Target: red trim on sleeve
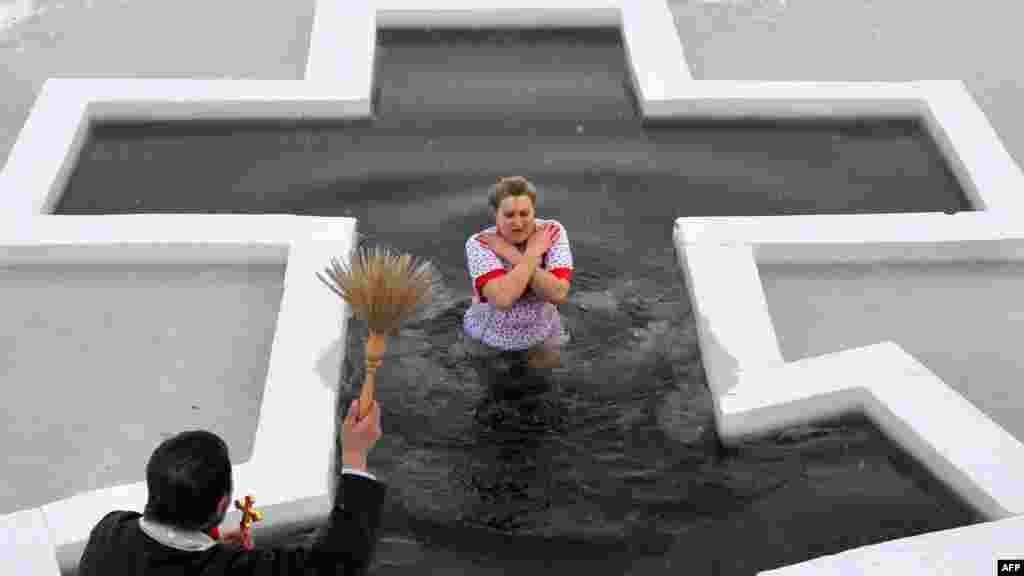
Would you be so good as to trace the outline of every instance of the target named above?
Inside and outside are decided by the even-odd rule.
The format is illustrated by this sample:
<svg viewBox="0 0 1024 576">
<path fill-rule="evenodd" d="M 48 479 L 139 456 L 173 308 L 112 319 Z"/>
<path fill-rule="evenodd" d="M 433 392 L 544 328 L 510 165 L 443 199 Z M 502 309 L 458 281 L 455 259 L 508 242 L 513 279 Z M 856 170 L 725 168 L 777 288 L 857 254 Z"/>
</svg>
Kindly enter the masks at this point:
<svg viewBox="0 0 1024 576">
<path fill-rule="evenodd" d="M 566 280 L 571 282 L 572 272 L 573 274 L 573 269 L 564 267 L 559 267 L 561 268 L 556 268 L 550 271 L 551 274 L 557 278 Z"/>
<path fill-rule="evenodd" d="M 215 540 L 220 540 L 220 535 L 219 528 L 215 527 L 210 530 L 209 535 Z"/>
<path fill-rule="evenodd" d="M 496 269 L 478 277 L 474 284 L 481 302 L 487 302 L 486 298 L 483 294 L 482 290 L 485 284 L 490 281 L 507 273 L 506 269 Z"/>
</svg>

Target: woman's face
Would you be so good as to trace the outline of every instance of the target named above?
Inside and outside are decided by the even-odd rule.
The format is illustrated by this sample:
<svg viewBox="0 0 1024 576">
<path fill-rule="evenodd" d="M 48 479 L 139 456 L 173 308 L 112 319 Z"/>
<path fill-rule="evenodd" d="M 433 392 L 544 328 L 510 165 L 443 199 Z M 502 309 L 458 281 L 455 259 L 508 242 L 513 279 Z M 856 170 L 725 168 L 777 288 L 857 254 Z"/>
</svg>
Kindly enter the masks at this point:
<svg viewBox="0 0 1024 576">
<path fill-rule="evenodd" d="M 533 204 L 528 195 L 507 196 L 499 205 L 496 215 L 496 225 L 499 233 L 508 243 L 517 244 L 525 242 L 535 230 L 535 217 Z"/>
</svg>

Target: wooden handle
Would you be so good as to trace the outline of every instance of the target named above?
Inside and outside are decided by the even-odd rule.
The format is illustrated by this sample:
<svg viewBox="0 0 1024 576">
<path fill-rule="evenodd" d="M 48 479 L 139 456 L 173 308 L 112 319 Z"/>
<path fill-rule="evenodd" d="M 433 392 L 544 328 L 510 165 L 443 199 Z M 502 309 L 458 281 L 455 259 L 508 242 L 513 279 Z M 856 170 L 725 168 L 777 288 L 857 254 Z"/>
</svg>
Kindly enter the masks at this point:
<svg viewBox="0 0 1024 576">
<path fill-rule="evenodd" d="M 368 338 L 366 352 L 367 364 L 366 377 L 360 395 L 358 410 L 359 419 L 366 418 L 374 398 L 376 374 L 377 369 L 383 364 L 383 357 L 386 347 L 386 336 L 382 334 L 371 333 Z"/>
</svg>

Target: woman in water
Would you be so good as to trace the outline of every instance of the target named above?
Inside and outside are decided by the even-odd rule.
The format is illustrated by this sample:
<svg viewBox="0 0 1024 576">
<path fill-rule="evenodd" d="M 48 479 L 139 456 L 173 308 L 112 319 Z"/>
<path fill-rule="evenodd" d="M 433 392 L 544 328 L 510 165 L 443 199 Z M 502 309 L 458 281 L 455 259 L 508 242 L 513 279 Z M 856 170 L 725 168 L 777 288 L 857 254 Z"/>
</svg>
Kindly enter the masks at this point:
<svg viewBox="0 0 1024 576">
<path fill-rule="evenodd" d="M 535 369 L 550 369 L 560 365 L 560 348 L 568 339 L 562 328 L 561 318 L 556 306 L 566 301 L 573 269 L 572 254 L 565 229 L 557 221 L 536 219 L 537 191 L 523 176 L 500 179 L 489 194 L 489 204 L 495 215 L 495 225 L 471 236 L 465 244 L 470 278 L 473 284 L 474 298 L 464 317 L 464 332 L 468 354 L 477 361 L 522 353 L 528 366 Z"/>
</svg>

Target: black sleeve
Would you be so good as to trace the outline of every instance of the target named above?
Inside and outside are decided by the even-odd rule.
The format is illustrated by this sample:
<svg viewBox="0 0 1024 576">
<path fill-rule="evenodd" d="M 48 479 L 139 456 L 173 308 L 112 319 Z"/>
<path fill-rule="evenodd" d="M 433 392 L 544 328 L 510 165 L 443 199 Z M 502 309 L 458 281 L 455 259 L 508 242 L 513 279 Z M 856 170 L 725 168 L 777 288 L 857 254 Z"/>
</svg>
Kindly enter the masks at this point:
<svg viewBox="0 0 1024 576">
<path fill-rule="evenodd" d="M 381 483 L 358 475 L 343 474 L 343 504 L 332 506 L 324 536 L 311 548 L 277 548 L 238 553 L 232 560 L 228 568 L 228 574 L 264 575 L 333 575 L 360 576 L 366 574 L 373 557 L 379 537 L 380 513 L 383 504 L 385 488 Z"/>
<path fill-rule="evenodd" d="M 372 560 L 379 538 L 380 514 L 385 494 L 385 488 L 382 483 L 356 474 L 343 474 L 343 503 L 340 507 L 335 505 L 332 510 L 324 537 L 317 547 L 329 554 L 341 554 L 345 557 L 346 573 L 360 575 L 366 573 Z"/>
</svg>

